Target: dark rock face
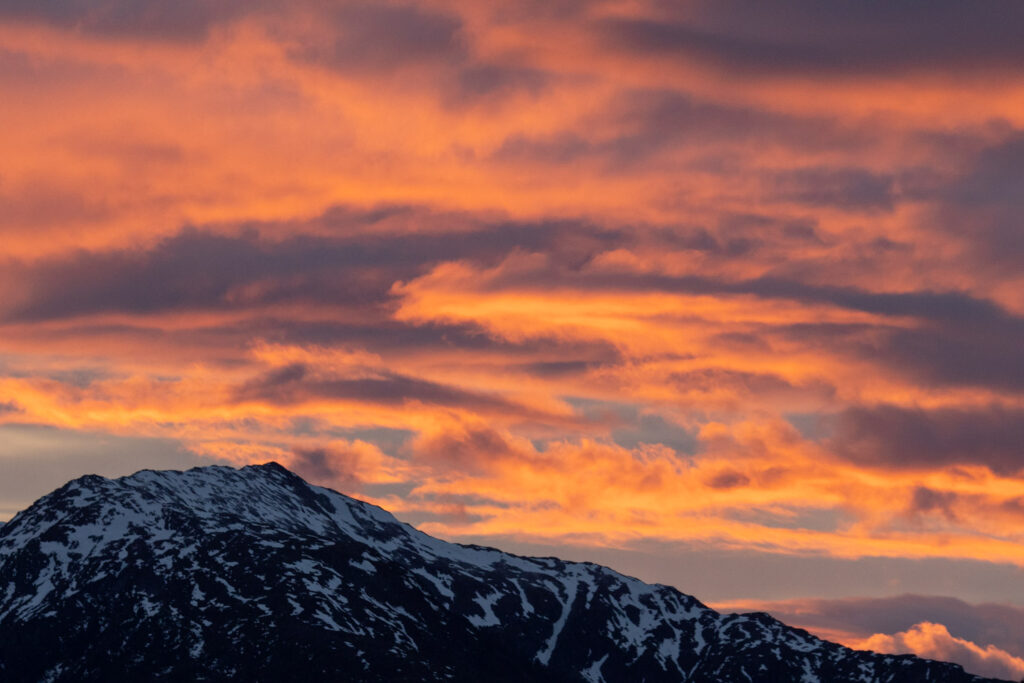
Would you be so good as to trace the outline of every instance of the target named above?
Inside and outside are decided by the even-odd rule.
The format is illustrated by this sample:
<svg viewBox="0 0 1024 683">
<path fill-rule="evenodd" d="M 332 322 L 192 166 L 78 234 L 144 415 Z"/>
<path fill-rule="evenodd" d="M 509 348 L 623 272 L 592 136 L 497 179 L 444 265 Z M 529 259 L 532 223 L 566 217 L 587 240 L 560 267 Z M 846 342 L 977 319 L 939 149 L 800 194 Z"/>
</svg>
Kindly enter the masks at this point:
<svg viewBox="0 0 1024 683">
<path fill-rule="evenodd" d="M 788 627 L 765 614 L 721 615 L 672 588 L 646 584 L 596 565 L 510 555 L 493 549 L 444 543 L 401 523 L 382 509 L 307 483 L 277 464 L 242 468 L 210 467 L 181 472 L 145 471 L 117 480 L 85 476 L 50 494 L 0 528 L 0 681 L 152 681 L 156 680 L 341 681 L 808 681 L 979 682 L 957 665 L 850 650 Z"/>
</svg>

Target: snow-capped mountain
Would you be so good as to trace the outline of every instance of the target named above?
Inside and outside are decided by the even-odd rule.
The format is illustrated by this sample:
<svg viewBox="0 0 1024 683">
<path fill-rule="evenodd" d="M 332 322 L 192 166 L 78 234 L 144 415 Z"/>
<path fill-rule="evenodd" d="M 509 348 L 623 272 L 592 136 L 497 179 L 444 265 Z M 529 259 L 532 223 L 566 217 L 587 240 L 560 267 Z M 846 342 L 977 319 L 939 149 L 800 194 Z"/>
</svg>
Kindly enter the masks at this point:
<svg viewBox="0 0 1024 683">
<path fill-rule="evenodd" d="M 186 471 L 144 471 L 122 479 L 85 476 L 44 497 L 0 528 L 0 681 L 246 680 L 251 681 L 907 681 L 982 682 L 953 664 L 855 651 L 821 640 L 762 614 L 722 615 L 670 587 L 647 584 L 593 564 L 520 557 L 487 548 L 446 543 L 415 530 L 377 507 L 308 483 L 277 464 L 241 468 L 209 467 Z"/>
</svg>

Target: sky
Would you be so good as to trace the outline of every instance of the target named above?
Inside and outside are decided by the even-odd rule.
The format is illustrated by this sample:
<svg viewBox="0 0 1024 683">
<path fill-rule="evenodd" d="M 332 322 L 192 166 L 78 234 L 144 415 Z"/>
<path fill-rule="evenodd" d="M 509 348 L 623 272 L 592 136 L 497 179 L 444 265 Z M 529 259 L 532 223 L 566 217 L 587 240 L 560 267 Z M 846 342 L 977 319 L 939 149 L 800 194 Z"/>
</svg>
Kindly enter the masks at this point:
<svg viewBox="0 0 1024 683">
<path fill-rule="evenodd" d="M 726 608 L 761 609 L 849 644 L 957 659 L 980 673 L 1024 677 L 1024 292 L 1024 5 L 1007 0 L 862 3 L 612 0 L 293 2 L 112 0 L 0 1 L 0 520 L 81 473 L 278 461 L 313 481 L 379 504 L 430 534 L 522 552 L 598 561 Z"/>
</svg>

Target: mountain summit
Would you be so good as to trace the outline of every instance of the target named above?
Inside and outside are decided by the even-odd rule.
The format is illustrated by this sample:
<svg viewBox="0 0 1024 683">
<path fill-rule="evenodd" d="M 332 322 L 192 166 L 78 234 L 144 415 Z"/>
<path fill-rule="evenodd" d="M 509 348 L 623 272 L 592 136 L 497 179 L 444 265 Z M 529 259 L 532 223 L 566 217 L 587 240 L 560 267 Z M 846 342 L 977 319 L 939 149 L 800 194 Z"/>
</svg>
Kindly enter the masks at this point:
<svg viewBox="0 0 1024 683">
<path fill-rule="evenodd" d="M 0 681 L 223 680 L 284 681 L 886 681 L 981 682 L 958 665 L 850 650 L 787 626 L 765 614 L 722 615 L 670 587 L 647 584 L 594 564 L 515 556 L 487 548 L 446 543 L 413 529 L 378 507 L 309 484 L 276 463 L 239 469 L 215 466 L 185 471 L 145 471 L 116 480 L 86 475 L 45 496 L 0 528 Z"/>
</svg>

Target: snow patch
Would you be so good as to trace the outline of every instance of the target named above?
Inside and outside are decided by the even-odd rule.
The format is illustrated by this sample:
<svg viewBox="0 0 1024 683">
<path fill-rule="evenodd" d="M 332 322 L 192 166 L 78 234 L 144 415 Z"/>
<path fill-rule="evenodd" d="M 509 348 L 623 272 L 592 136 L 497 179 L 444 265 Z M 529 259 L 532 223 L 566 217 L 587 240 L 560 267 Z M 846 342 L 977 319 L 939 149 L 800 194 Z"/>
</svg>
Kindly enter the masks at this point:
<svg viewBox="0 0 1024 683">
<path fill-rule="evenodd" d="M 447 582 L 443 580 L 440 576 L 435 575 L 420 567 L 412 568 L 412 573 L 422 577 L 429 581 L 441 595 L 451 600 L 456 596 L 450 588 Z"/>
<path fill-rule="evenodd" d="M 552 627 L 552 633 L 548 640 L 544 649 L 536 655 L 536 659 L 542 664 L 547 665 L 556 646 L 560 635 L 577 597 L 577 589 L 579 581 L 577 577 L 567 577 L 564 584 L 566 596 L 562 611 L 558 619 Z"/>
<path fill-rule="evenodd" d="M 500 625 L 501 621 L 493 612 L 493 606 L 502 596 L 500 592 L 495 592 L 486 596 L 476 595 L 474 600 L 481 609 L 483 613 L 482 617 L 475 615 L 470 615 L 466 618 L 477 628 Z"/>
<path fill-rule="evenodd" d="M 609 655 L 606 654 L 598 660 L 594 662 L 586 669 L 581 672 L 582 677 L 591 683 L 605 683 L 605 680 L 601 670 Z"/>
</svg>

